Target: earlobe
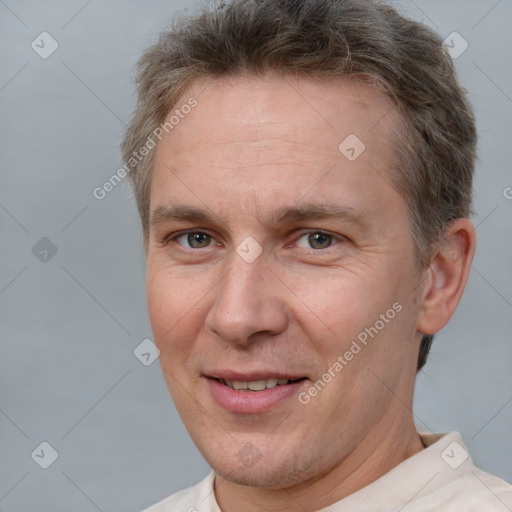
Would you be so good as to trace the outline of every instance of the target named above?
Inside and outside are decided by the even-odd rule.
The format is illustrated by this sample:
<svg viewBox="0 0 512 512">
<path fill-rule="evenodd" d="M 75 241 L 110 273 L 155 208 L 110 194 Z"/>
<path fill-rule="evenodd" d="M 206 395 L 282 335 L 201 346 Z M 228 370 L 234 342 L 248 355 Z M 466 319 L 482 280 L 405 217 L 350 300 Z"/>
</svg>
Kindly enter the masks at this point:
<svg viewBox="0 0 512 512">
<path fill-rule="evenodd" d="M 471 265 L 473 259 L 476 241 L 473 224 L 467 219 L 457 219 L 451 223 L 439 248 L 427 271 L 428 275 L 424 282 L 421 308 L 418 320 L 417 330 L 425 334 L 434 334 L 444 327 L 451 317 L 459 303 L 468 278 Z"/>
</svg>

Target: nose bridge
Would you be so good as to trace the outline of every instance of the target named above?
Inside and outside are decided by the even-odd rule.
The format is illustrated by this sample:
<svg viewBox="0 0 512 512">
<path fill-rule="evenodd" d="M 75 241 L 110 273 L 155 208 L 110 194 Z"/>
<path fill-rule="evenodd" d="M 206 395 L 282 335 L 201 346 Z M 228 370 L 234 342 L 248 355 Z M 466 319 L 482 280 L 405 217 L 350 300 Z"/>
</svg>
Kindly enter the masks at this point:
<svg viewBox="0 0 512 512">
<path fill-rule="evenodd" d="M 272 274 L 261 254 L 252 260 L 246 259 L 244 253 L 233 252 L 227 264 L 227 273 L 216 288 L 214 303 L 208 314 L 206 321 L 208 328 L 226 341 L 241 344 L 247 343 L 253 334 L 264 331 L 275 334 L 284 329 L 286 325 L 286 312 L 275 283 L 275 279 L 271 279 Z M 242 243 L 239 247 L 247 249 Z"/>
</svg>

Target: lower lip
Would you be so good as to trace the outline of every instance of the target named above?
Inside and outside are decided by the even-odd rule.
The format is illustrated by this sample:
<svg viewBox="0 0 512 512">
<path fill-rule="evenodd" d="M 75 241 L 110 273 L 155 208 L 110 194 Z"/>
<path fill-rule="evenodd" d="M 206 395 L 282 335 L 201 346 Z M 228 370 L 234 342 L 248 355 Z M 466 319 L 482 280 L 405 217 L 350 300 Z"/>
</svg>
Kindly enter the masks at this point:
<svg viewBox="0 0 512 512">
<path fill-rule="evenodd" d="M 306 384 L 307 380 L 296 381 L 285 385 L 279 385 L 265 390 L 257 391 L 235 390 L 212 378 L 207 378 L 210 393 L 213 397 L 223 408 L 232 413 L 251 414 L 257 414 L 266 412 L 279 403 L 297 394 L 301 388 Z"/>
</svg>

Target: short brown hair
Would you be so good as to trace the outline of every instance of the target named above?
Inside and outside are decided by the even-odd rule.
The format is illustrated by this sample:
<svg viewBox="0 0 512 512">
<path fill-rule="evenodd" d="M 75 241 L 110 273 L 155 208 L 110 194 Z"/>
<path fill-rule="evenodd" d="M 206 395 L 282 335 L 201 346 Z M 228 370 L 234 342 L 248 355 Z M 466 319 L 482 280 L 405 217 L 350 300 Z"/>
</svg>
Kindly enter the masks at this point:
<svg viewBox="0 0 512 512">
<path fill-rule="evenodd" d="M 138 98 L 136 112 L 127 130 L 122 146 L 124 162 L 128 163 L 166 118 L 170 111 L 195 80 L 247 73 L 261 74 L 270 69 L 297 76 L 350 77 L 375 86 L 390 98 L 400 114 L 403 130 L 395 135 L 396 168 L 392 172 L 392 183 L 410 205 L 411 227 L 420 269 L 428 265 L 449 222 L 471 214 L 472 184 L 477 139 L 474 116 L 464 89 L 459 85 L 452 60 L 442 46 L 442 39 L 427 26 L 402 16 L 392 7 L 373 0 L 232 0 L 203 7 L 196 15 L 176 19 L 171 30 L 162 32 L 158 42 L 145 51 L 138 63 Z M 142 222 L 144 245 L 147 250 L 149 235 L 149 199 L 153 155 L 151 151 L 143 158 L 137 159 L 128 175 L 133 188 Z M 423 336 L 417 370 L 425 364 L 433 336 Z"/>
</svg>

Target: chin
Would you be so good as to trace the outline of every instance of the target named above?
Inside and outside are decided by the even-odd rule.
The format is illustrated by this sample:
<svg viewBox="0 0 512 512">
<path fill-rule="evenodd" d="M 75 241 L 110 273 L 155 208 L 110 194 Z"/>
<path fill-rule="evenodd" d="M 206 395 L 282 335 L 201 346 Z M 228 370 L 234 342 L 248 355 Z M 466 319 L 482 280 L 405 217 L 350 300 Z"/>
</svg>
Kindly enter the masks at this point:
<svg viewBox="0 0 512 512">
<path fill-rule="evenodd" d="M 269 489 L 280 489 L 299 484 L 315 476 L 317 472 L 312 464 L 305 464 L 304 461 L 298 461 L 295 455 L 292 460 L 283 454 L 274 454 L 270 461 L 264 455 L 256 462 L 252 466 L 248 467 L 241 462 L 240 458 L 236 455 L 230 459 L 219 457 L 217 454 L 208 460 L 211 466 L 220 477 L 228 481 L 239 485 Z M 279 456 L 281 460 L 276 460 Z"/>
<path fill-rule="evenodd" d="M 226 471 L 225 468 L 214 468 L 216 473 L 221 477 L 229 482 L 244 486 L 269 489 L 281 489 L 291 486 L 300 482 L 298 480 L 291 478 L 279 471 L 273 471 L 266 469 L 246 469 L 242 472 L 234 471 Z"/>
</svg>

